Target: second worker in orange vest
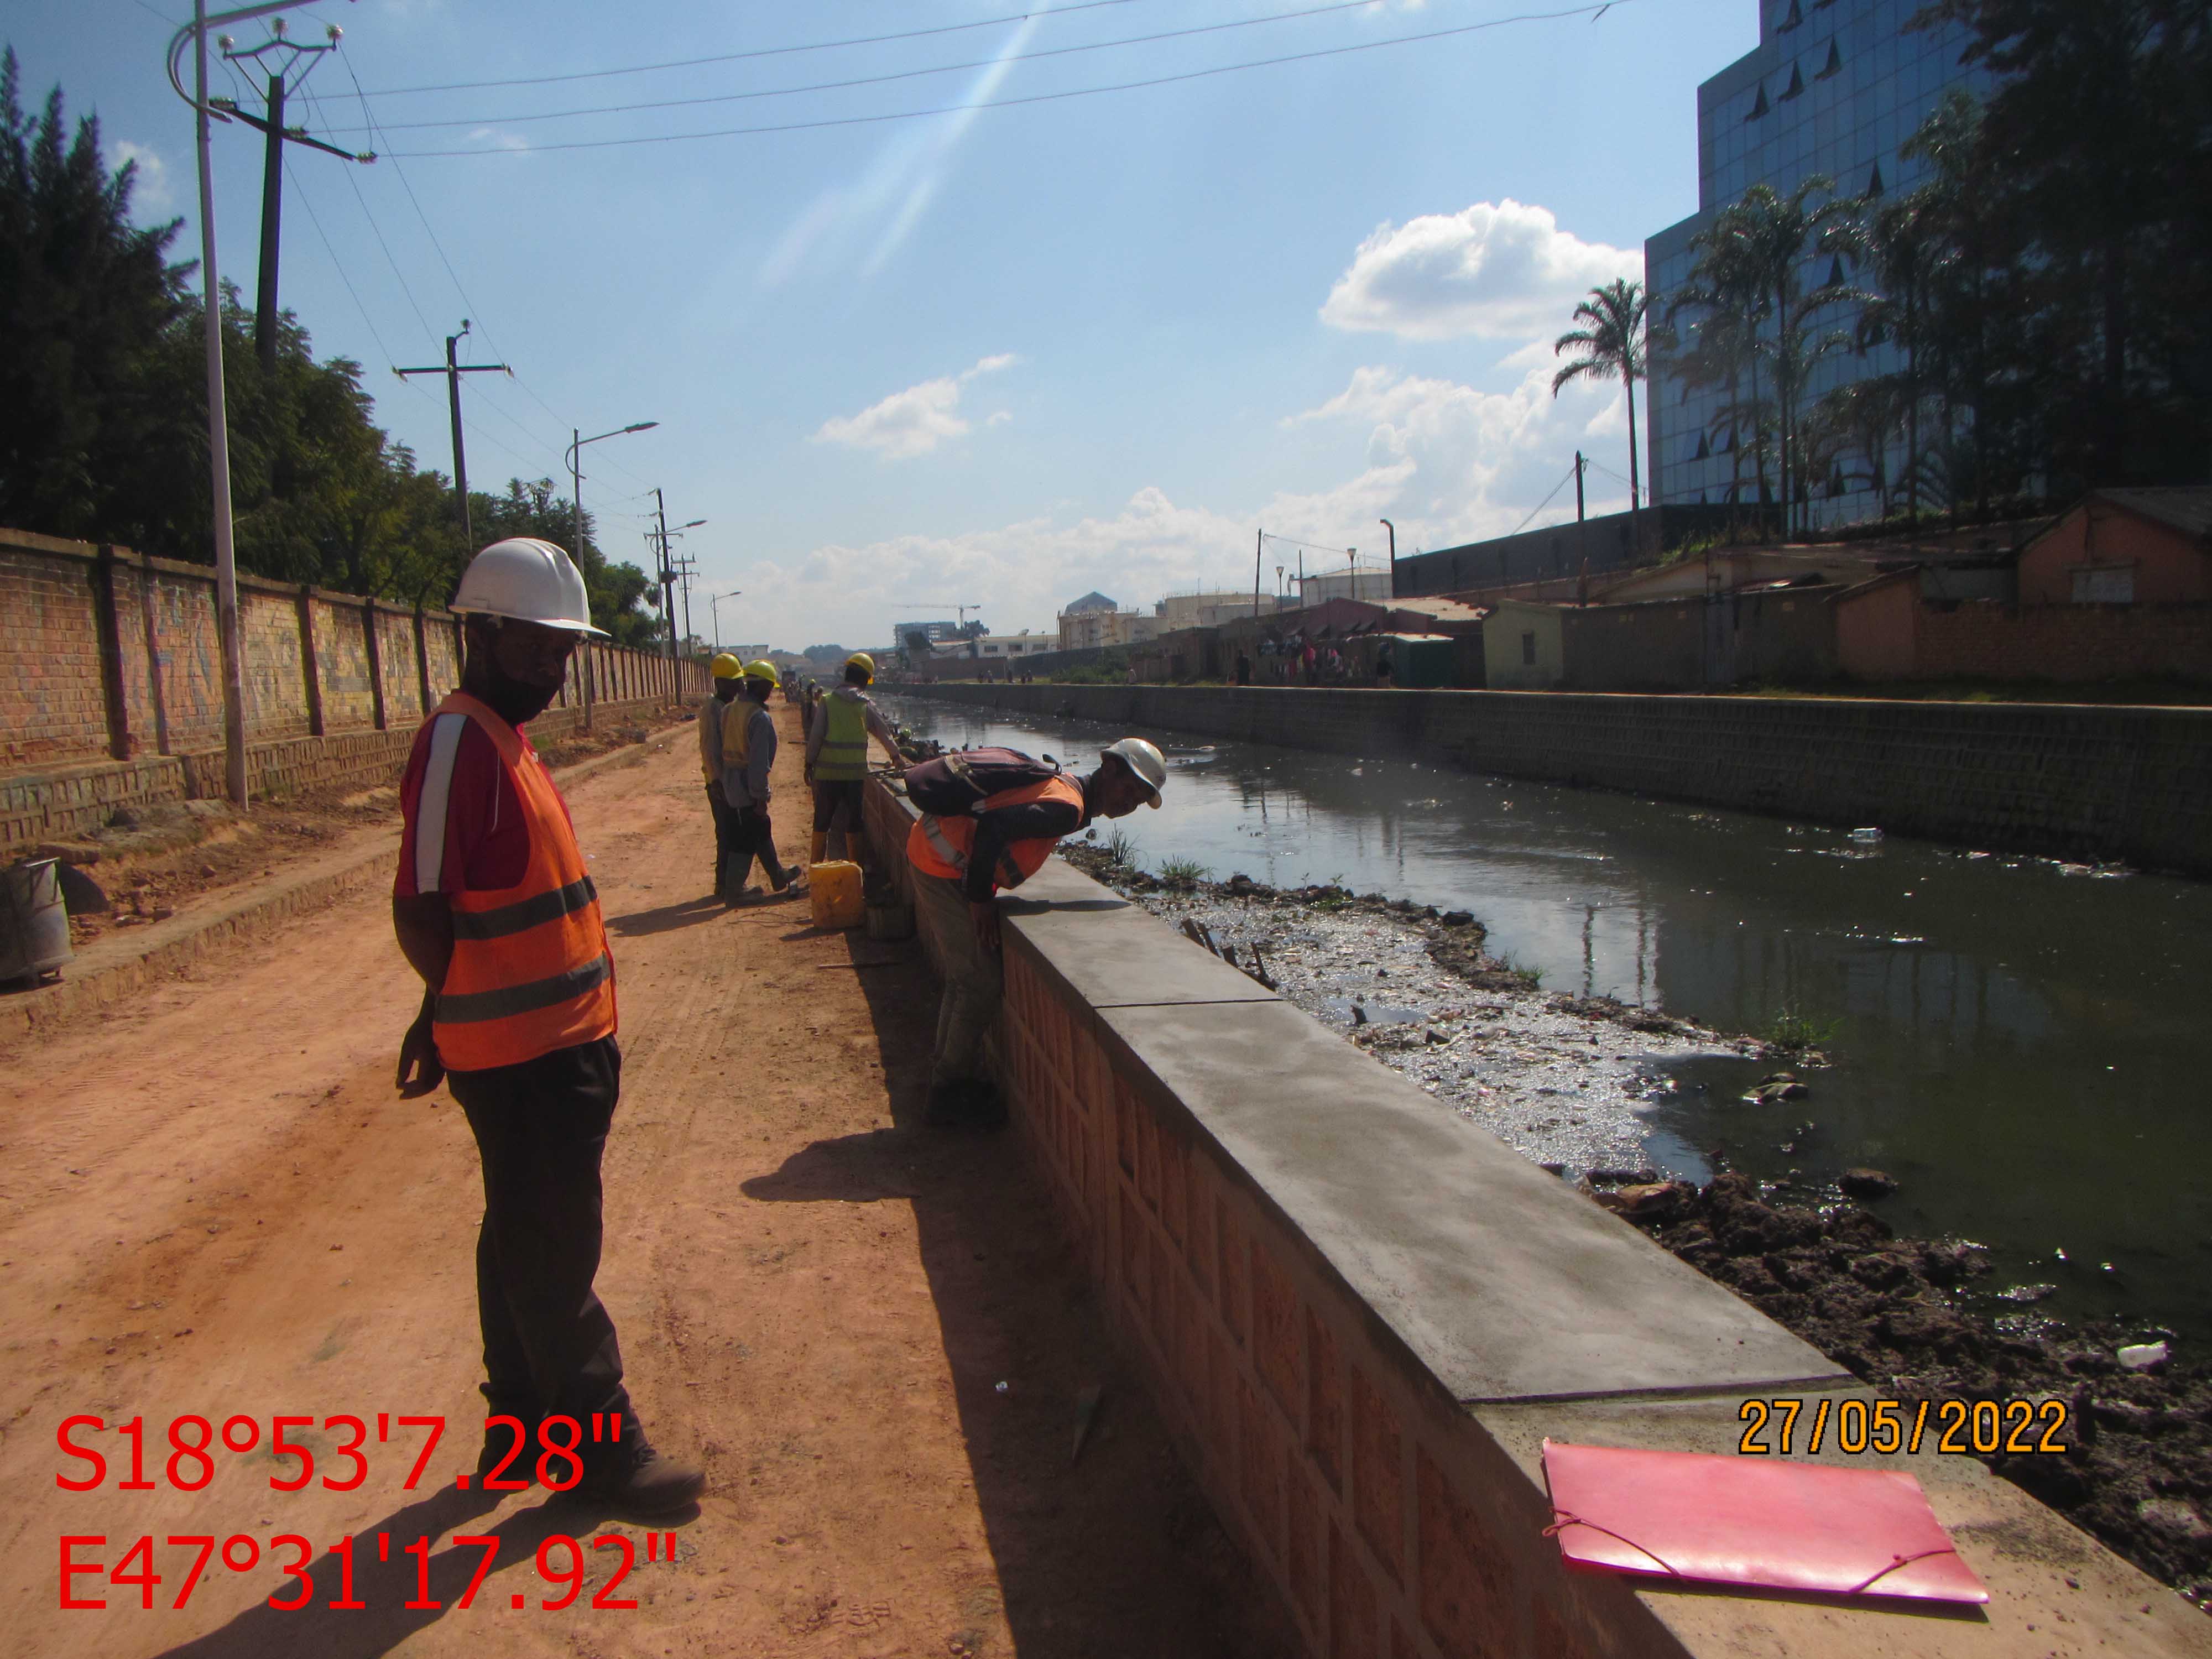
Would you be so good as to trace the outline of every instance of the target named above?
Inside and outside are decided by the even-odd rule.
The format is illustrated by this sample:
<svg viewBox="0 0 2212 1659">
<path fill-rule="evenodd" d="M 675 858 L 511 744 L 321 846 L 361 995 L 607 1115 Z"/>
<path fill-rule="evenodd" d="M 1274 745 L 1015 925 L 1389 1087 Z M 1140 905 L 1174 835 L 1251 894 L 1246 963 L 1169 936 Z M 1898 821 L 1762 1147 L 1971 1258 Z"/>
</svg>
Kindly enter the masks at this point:
<svg viewBox="0 0 2212 1659">
<path fill-rule="evenodd" d="M 982 1070 L 981 1045 L 1000 1008 L 1003 988 L 997 890 L 1018 886 L 1041 866 L 1060 839 L 1097 818 L 1119 818 L 1143 805 L 1158 806 L 1166 769 L 1158 749 L 1141 738 L 1127 738 L 1107 747 L 1096 770 L 1080 779 L 1055 775 L 987 796 L 966 816 L 923 814 L 910 833 L 907 849 L 919 921 L 929 932 L 944 978 L 934 1048 L 927 1121 L 937 1126 L 965 1123 L 994 1127 L 1005 1120 L 1004 1102 Z"/>
<path fill-rule="evenodd" d="M 574 1447 L 586 1498 L 639 1514 L 660 1514 L 690 1504 L 704 1486 L 702 1472 L 655 1453 L 632 1411 L 613 1322 L 593 1291 L 602 1242 L 601 1158 L 620 1088 L 614 969 L 597 896 L 563 800 L 521 728 L 561 691 L 572 652 L 592 628 L 582 578 L 560 547 L 516 538 L 484 548 L 466 570 L 451 608 L 465 617 L 466 658 L 460 684 L 423 723 L 402 782 L 403 842 L 392 913 L 399 946 L 427 985 L 422 1012 L 403 1041 L 398 1081 L 403 1097 L 420 1097 L 446 1081 L 465 1113 L 479 1149 L 486 1202 L 475 1256 L 488 1414 L 477 1475 L 529 1482 L 544 1449 Z"/>
</svg>

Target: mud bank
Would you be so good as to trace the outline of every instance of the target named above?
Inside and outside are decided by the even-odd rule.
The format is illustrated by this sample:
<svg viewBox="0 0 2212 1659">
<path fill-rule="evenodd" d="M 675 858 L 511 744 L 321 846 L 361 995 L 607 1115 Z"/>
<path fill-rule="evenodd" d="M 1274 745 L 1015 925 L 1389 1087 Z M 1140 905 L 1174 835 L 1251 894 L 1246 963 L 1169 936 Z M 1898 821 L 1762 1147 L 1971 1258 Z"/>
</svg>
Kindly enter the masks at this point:
<svg viewBox="0 0 2212 1659">
<path fill-rule="evenodd" d="M 1726 1169 L 1725 1154 L 1655 1138 L 1643 1113 L 1674 1085 L 1666 1062 L 1717 1053 L 1796 1063 L 1817 1092 L 1819 1056 L 1780 1055 L 1759 1042 L 1609 1000 L 1544 993 L 1538 978 L 1486 953 L 1483 927 L 1471 916 L 1324 885 L 1281 891 L 1249 879 L 1170 882 L 1121 862 L 1096 842 L 1067 842 L 1065 857 L 1238 965 L 1438 1099 L 1592 1197 L 1913 1413 L 1923 1400 L 2060 1401 L 2066 1421 L 2049 1439 L 2065 1451 L 1982 1455 L 1983 1462 L 2212 1613 L 2212 1374 L 2185 1356 L 2134 1369 L 2117 1357 L 2123 1347 L 2175 1340 L 2171 1331 L 2106 1322 L 2064 1325 L 2031 1311 L 2038 1285 L 1994 1289 L 1985 1251 L 1969 1241 L 1904 1239 L 1840 1188 L 1763 1184 Z"/>
</svg>

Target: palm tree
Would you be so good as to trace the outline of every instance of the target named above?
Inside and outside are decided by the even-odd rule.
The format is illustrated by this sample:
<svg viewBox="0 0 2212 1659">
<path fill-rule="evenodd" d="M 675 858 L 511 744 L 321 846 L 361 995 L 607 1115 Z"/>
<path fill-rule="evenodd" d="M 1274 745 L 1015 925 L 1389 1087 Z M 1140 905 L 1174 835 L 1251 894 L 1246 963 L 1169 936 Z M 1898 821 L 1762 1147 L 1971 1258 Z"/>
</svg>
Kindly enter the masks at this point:
<svg viewBox="0 0 2212 1659">
<path fill-rule="evenodd" d="M 1794 465 L 1798 403 L 1814 367 L 1844 343 L 1837 336 L 1811 337 L 1816 315 L 1829 307 L 1859 297 L 1842 283 L 1823 283 L 1807 291 L 1802 270 L 1808 252 L 1856 258 L 1858 246 L 1857 203 L 1832 197 L 1832 180 L 1815 173 L 1797 184 L 1786 197 L 1766 184 L 1755 185 L 1720 216 L 1715 229 L 1736 245 L 1747 270 L 1761 286 L 1763 310 L 1775 321 L 1774 338 L 1760 343 L 1772 363 L 1780 447 L 1780 477 L 1786 523 L 1803 488 Z"/>
<path fill-rule="evenodd" d="M 1554 345 L 1555 356 L 1573 350 L 1581 354 L 1557 372 L 1551 389 L 1555 398 L 1565 386 L 1577 379 L 1608 380 L 1618 375 L 1623 384 L 1627 404 L 1632 541 L 1641 557 L 1639 477 L 1635 403 L 1636 383 L 1648 375 L 1647 295 L 1641 283 L 1617 278 L 1612 283 L 1592 289 L 1572 315 L 1585 325 L 1559 336 Z"/>
<path fill-rule="evenodd" d="M 1669 330 L 1684 311 L 1698 313 L 1692 329 L 1696 343 L 1686 362 L 1693 381 L 1707 385 L 1726 384 L 1730 391 L 1726 404 L 1715 416 L 1716 428 L 1725 422 L 1732 450 L 1731 499 L 1740 495 L 1741 449 L 1747 436 L 1752 443 L 1759 505 L 1769 500 L 1766 460 L 1770 419 L 1761 389 L 1758 341 L 1766 305 L 1764 278 L 1746 257 L 1750 238 L 1741 232 L 1735 205 L 1721 209 L 1713 224 L 1696 236 L 1690 246 L 1697 256 L 1689 282 L 1674 296 L 1668 311 Z"/>
</svg>

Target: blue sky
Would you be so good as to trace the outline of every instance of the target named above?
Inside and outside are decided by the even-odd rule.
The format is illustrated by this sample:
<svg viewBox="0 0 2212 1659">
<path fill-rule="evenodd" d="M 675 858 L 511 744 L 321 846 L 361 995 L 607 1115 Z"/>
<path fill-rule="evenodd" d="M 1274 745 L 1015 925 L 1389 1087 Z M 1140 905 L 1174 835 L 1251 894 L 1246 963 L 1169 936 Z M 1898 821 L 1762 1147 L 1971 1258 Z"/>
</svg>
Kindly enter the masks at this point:
<svg viewBox="0 0 2212 1659">
<path fill-rule="evenodd" d="M 693 625 L 708 634 L 705 592 L 744 591 L 720 611 L 725 640 L 870 643 L 897 620 L 974 601 L 994 629 L 1051 629 L 1059 605 L 1093 587 L 1146 608 L 1164 591 L 1251 583 L 1255 529 L 1379 559 L 1392 517 L 1404 552 L 1512 530 L 1565 474 L 1578 444 L 1615 475 L 1627 471 L 1625 416 L 1617 391 L 1549 392 L 1550 342 L 1589 285 L 1641 270 L 1641 240 L 1695 209 L 1695 85 L 1756 43 L 1752 0 L 1626 0 L 1611 9 L 1118 92 L 902 119 L 594 149 L 546 145 L 843 119 L 1051 94 L 1456 28 L 1571 0 L 1387 0 L 1288 18 L 1294 0 L 1116 0 L 1019 16 L 1032 0 L 819 0 L 804 6 L 566 0 L 323 0 L 289 15 L 296 39 L 338 23 L 345 39 L 308 82 L 314 131 L 386 156 L 368 167 L 295 149 L 285 199 L 283 293 L 322 352 L 362 361 L 383 422 L 441 470 L 451 465 L 442 386 L 392 380 L 389 366 L 438 362 L 445 333 L 471 317 L 476 361 L 507 361 L 519 377 L 472 376 L 466 388 L 471 483 L 564 474 L 566 439 L 650 418 L 659 428 L 587 448 L 585 493 L 610 551 L 646 562 L 641 535 L 658 484 L 701 568 Z M 75 114 L 97 109 L 111 158 L 138 158 L 141 217 L 189 216 L 179 252 L 197 250 L 190 117 L 161 68 L 179 0 L 74 0 L 20 10 L 6 27 L 33 98 L 58 80 Z M 216 133 L 220 264 L 252 295 L 259 198 L 259 137 L 235 125 Z M 684 99 L 720 101 L 535 120 L 548 112 Z M 633 75 L 603 70 L 738 52 L 733 60 Z M 1626 486 L 1594 471 L 1593 508 L 1626 504 Z M 925 28 L 928 38 L 757 54 Z M 1218 23 L 1238 26 L 1176 40 L 1099 45 Z M 510 79 L 531 83 L 416 93 L 420 87 Z M 1297 549 L 1269 544 L 1266 585 Z M 1570 489 L 1537 522 L 1572 514 Z M 1310 550 L 1309 572 L 1346 560 Z"/>
</svg>

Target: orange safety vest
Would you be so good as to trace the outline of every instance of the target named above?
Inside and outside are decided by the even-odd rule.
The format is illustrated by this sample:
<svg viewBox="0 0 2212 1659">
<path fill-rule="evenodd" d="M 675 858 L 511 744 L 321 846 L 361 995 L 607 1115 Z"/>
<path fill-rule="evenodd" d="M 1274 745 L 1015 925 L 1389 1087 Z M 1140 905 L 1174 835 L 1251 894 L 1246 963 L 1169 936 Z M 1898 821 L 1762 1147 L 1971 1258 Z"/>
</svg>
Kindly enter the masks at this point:
<svg viewBox="0 0 2212 1659">
<path fill-rule="evenodd" d="M 976 825 L 975 816 L 940 817 L 924 812 L 910 831 L 907 851 L 910 864 L 924 873 L 957 880 L 965 876 Z M 1037 836 L 1011 841 L 1006 844 L 995 872 L 995 885 L 1006 889 L 1016 888 L 1040 868 L 1057 843 L 1058 836 Z M 1085 799 L 1078 785 L 1062 776 L 989 795 L 975 810 L 975 814 L 1046 800 L 1061 800 L 1082 811 Z"/>
<path fill-rule="evenodd" d="M 469 717 L 495 743 L 525 818 L 530 848 L 527 867 L 519 884 L 501 890 L 458 891 L 450 896 L 454 952 L 433 1012 L 433 1033 L 441 1058 L 450 1070 L 471 1071 L 510 1066 L 613 1034 L 617 1024 L 612 962 L 593 884 L 586 872 L 567 808 L 543 763 L 518 732 L 478 700 L 458 691 L 448 696 L 432 716 L 457 713 Z"/>
</svg>

